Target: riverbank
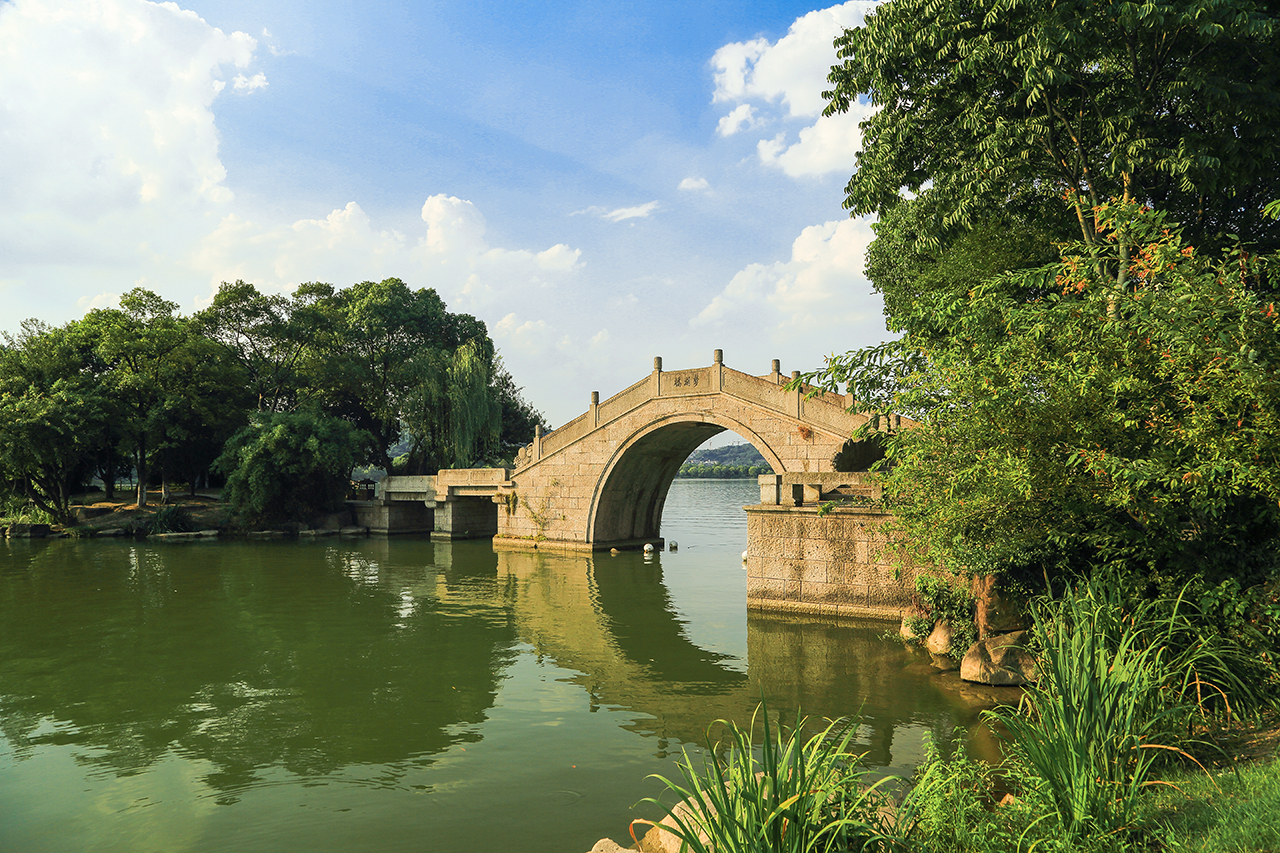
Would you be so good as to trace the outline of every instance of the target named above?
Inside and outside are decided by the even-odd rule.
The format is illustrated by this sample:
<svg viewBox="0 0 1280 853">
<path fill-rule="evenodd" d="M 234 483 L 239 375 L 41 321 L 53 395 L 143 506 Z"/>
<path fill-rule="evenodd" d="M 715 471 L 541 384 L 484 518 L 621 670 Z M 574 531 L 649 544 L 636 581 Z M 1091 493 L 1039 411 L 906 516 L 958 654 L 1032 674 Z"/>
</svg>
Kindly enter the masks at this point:
<svg viewBox="0 0 1280 853">
<path fill-rule="evenodd" d="M 101 537 L 214 538 L 226 535 L 260 537 L 347 535 L 368 534 L 367 528 L 355 526 L 349 509 L 326 514 L 309 521 L 248 528 L 234 520 L 222 501 L 220 490 L 202 490 L 193 495 L 171 493 L 164 504 L 161 491 L 148 491 L 146 506 L 139 506 L 132 491 L 126 499 L 119 493 L 110 500 L 102 491 L 77 496 L 71 508 L 73 523 L 63 525 L 18 519 L 0 519 L 0 536 L 11 538 L 92 538 Z"/>
<path fill-rule="evenodd" d="M 1204 735 L 1211 737 L 1204 752 L 1196 757 L 1197 767 L 1190 760 L 1167 766 L 1160 783 L 1148 787 L 1146 800 L 1139 804 L 1136 817 L 1145 830 L 1140 837 L 1130 833 L 1096 849 L 1117 850 L 1143 849 L 1183 853 L 1210 851 L 1217 853 L 1272 853 L 1280 849 L 1280 714 L 1272 711 L 1252 721 Z M 965 785 L 937 787 L 918 808 L 924 835 L 918 848 L 910 847 L 913 830 L 893 835 L 909 849 L 927 849 L 943 853 L 1003 853 L 1010 849 L 1010 813 L 1028 810 L 1028 803 L 988 784 L 999 774 L 996 766 L 974 761 Z M 662 828 L 637 826 L 637 841 L 626 846 L 606 837 L 597 842 L 588 853 L 677 853 L 681 846 L 677 836 Z M 897 811 L 888 806 L 881 813 L 893 825 Z"/>
</svg>

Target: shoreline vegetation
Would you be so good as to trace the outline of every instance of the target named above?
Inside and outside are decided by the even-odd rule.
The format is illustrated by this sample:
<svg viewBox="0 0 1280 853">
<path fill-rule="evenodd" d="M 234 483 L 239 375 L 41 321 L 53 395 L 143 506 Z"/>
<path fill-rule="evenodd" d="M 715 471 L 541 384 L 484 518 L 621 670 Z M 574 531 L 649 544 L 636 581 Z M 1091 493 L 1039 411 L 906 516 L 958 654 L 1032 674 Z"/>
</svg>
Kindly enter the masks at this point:
<svg viewBox="0 0 1280 853">
<path fill-rule="evenodd" d="M 721 719 L 708 730 L 706 749 L 695 760 L 686 749 L 676 779 L 656 777 L 667 797 L 643 800 L 666 813 L 660 822 L 633 820 L 631 830 L 637 849 L 648 853 L 855 850 L 864 853 L 1005 853 L 1009 851 L 1113 852 L 1130 851 L 1275 851 L 1280 843 L 1280 710 L 1273 694 L 1251 677 L 1250 649 L 1233 637 L 1204 636 L 1196 630 L 1196 607 L 1179 596 L 1133 605 L 1121 600 L 1110 584 L 1089 580 L 1055 598 L 1032 602 L 1038 682 L 1026 687 L 1017 706 L 1002 705 L 984 712 L 985 721 L 1001 741 L 1003 758 L 995 764 L 967 756 L 962 737 L 933 743 L 910 779 L 876 777 L 849 748 L 856 717 L 821 724 L 799 718 L 789 727 L 760 707 L 747 727 Z M 609 853 L 622 848 L 604 838 L 591 853 Z"/>
<path fill-rule="evenodd" d="M 306 521 L 247 524 L 237 517 L 224 500 L 221 489 L 203 489 L 194 493 L 170 494 L 166 500 L 159 489 L 148 489 L 149 503 L 140 507 L 134 498 L 108 498 L 101 490 L 74 496 L 67 522 L 59 524 L 46 513 L 30 507 L 21 512 L 0 516 L 0 538 L 160 538 L 164 539 L 211 538 L 223 536 L 267 537 L 345 535 L 366 535 L 368 529 L 355 525 L 348 509 L 325 513 Z"/>
</svg>

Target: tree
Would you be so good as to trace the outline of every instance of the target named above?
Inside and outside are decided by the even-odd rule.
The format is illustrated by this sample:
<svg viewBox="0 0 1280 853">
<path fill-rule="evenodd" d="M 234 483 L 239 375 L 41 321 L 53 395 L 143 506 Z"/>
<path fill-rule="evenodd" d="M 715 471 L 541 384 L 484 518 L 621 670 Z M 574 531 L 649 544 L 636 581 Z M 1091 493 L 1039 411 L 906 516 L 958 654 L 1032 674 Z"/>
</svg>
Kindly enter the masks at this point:
<svg viewBox="0 0 1280 853">
<path fill-rule="evenodd" d="M 121 308 L 90 311 L 78 326 L 91 342 L 102 372 L 99 379 L 104 394 L 112 400 L 120 429 L 133 454 L 138 478 L 137 505 L 145 506 L 151 462 L 159 461 L 163 485 L 167 493 L 167 453 L 186 443 L 206 442 L 210 432 L 227 434 L 246 408 L 244 374 L 226 359 L 221 350 L 196 333 L 192 323 L 176 314 L 177 305 L 141 288 L 136 288 L 120 298 Z M 207 459 L 212 455 L 207 447 L 202 456 Z"/>
<path fill-rule="evenodd" d="M 1009 0 L 962 3 L 891 0 L 836 40 L 840 64 L 831 69 L 828 114 L 845 111 L 864 96 L 878 109 L 862 124 L 863 144 L 844 204 L 854 214 L 880 213 L 877 243 L 895 228 L 909 224 L 914 240 L 946 270 L 945 251 L 957 236 L 994 220 L 1022 223 L 1058 242 L 1072 237 L 1051 199 L 1068 198 L 1076 236 L 1092 253 L 1101 250 L 1094 212 L 1110 198 L 1136 201 L 1167 212 L 1191 243 L 1209 255 L 1236 244 L 1262 253 L 1280 247 L 1280 225 L 1260 215 L 1263 204 L 1280 196 L 1280 25 L 1274 5 L 1256 0 Z M 870 272 L 891 312 L 899 310 L 894 289 L 913 279 L 910 263 L 894 278 L 883 262 Z M 1126 275 L 1124 238 L 1112 275 Z M 894 221 L 889 212 L 904 203 L 918 209 Z M 886 260 L 885 246 L 872 245 L 871 256 Z M 903 188 L 918 196 L 904 201 Z"/>
<path fill-rule="evenodd" d="M 310 283 L 299 286 L 290 298 L 261 294 L 253 285 L 237 280 L 234 284 L 222 283 L 210 306 L 195 316 L 199 331 L 223 346 L 245 371 L 250 392 L 256 399 L 256 410 L 270 412 L 291 410 L 310 398 L 310 391 L 302 372 L 309 346 L 325 333 L 328 316 L 316 306 L 318 301 L 334 296 L 332 286 Z"/>
<path fill-rule="evenodd" d="M 95 444 L 109 414 L 109 406 L 87 368 L 88 356 L 71 327 L 53 329 L 35 320 L 26 320 L 16 338 L 6 334 L 0 350 L 0 477 L 40 508 L 60 521 L 68 521 L 71 495 L 78 489 L 90 471 Z"/>
<path fill-rule="evenodd" d="M 326 410 L 348 420 L 374 437 L 367 462 L 390 471 L 392 463 L 387 451 L 399 442 L 405 430 L 435 444 L 440 465 L 471 457 L 473 450 L 456 442 L 458 425 L 449 413 L 465 400 L 478 364 L 487 369 L 495 353 L 483 323 L 470 316 L 450 314 L 434 289 L 411 290 L 397 278 L 378 282 L 363 282 L 325 296 L 316 303 L 329 321 L 308 359 L 309 378 Z M 456 410 L 460 417 L 480 416 L 475 411 L 469 416 L 464 407 Z M 458 356 L 467 345 L 469 356 Z M 466 358 L 465 368 L 457 359 Z"/>
<path fill-rule="evenodd" d="M 350 480 L 351 470 L 366 453 L 370 436 L 342 419 L 309 411 L 284 413 L 258 413 L 249 426 L 235 433 L 214 466 L 228 476 L 223 497 L 233 514 L 251 523 L 305 520 L 319 513 L 341 508 Z"/>
<path fill-rule="evenodd" d="M 1121 201 L 1090 212 L 1103 225 L 1098 239 L 1115 253 L 1123 232 L 1132 247 L 1126 291 L 1117 292 L 1114 276 L 1099 272 L 1093 248 L 1081 242 L 1069 247 L 1057 263 L 996 278 L 931 312 L 943 335 L 904 337 L 876 350 L 837 358 L 822 377 L 829 384 L 849 382 L 860 403 L 884 416 L 899 413 L 919 417 L 919 426 L 894 432 L 887 442 L 891 466 L 884 473 L 886 491 L 909 539 L 948 570 L 978 573 L 1005 572 L 1035 580 L 1054 570 L 1075 573 L 1110 566 L 1141 590 L 1175 591 L 1183 583 L 1249 586 L 1275 574 L 1280 530 L 1280 315 L 1275 297 L 1258 292 L 1269 261 L 1235 253 L 1224 261 L 1202 257 L 1161 214 Z M 1032 301 L 1011 294 L 1044 292 Z"/>
</svg>

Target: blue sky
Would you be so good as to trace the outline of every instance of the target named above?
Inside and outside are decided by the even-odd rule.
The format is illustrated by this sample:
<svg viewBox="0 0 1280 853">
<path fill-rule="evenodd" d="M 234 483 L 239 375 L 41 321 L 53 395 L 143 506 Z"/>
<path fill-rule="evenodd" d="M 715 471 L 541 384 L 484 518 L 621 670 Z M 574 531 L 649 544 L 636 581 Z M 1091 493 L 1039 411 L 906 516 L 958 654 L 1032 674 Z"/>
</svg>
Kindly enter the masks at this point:
<svg viewBox="0 0 1280 853">
<path fill-rule="evenodd" d="M 787 370 L 816 368 L 824 355 L 883 338 L 881 303 L 861 273 L 870 222 L 849 219 L 839 207 L 858 144 L 857 115 L 821 119 L 823 78 L 834 57 L 830 39 L 873 6 L 861 0 L 829 7 L 789 3 L 407 3 L 90 0 L 9 0 L 0 8 L 0 295 L 0 328 L 11 331 L 28 315 L 61 323 L 138 285 L 155 290 L 190 312 L 206 304 L 219 281 L 241 278 L 282 293 L 310 279 L 343 285 L 396 275 L 414 287 L 435 287 L 451 308 L 483 318 L 517 380 L 556 425 L 579 414 L 593 389 L 607 397 L 644 375 L 657 354 L 672 368 L 709 363 L 715 347 L 732 367 L 763 374 L 776 356 Z"/>
</svg>

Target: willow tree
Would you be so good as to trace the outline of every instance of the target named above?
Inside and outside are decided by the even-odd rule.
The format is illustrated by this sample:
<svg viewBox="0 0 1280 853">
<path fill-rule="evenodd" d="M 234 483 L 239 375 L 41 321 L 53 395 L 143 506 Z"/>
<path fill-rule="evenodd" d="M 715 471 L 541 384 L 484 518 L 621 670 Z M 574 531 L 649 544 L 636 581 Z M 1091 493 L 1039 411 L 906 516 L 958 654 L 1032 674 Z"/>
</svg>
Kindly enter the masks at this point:
<svg viewBox="0 0 1280 853">
<path fill-rule="evenodd" d="M 495 462 L 501 448 L 502 408 L 493 384 L 492 358 L 481 342 L 469 341 L 451 352 L 437 350 L 423 355 L 417 365 L 418 383 L 409 396 L 401 424 L 410 448 L 397 469 L 406 473 L 432 473 L 441 468 L 462 468 Z"/>
</svg>

